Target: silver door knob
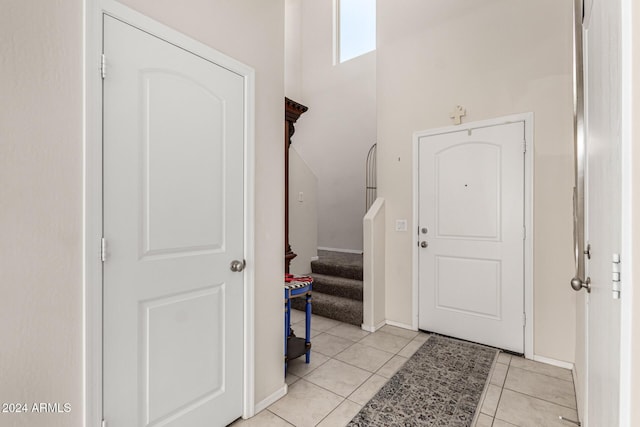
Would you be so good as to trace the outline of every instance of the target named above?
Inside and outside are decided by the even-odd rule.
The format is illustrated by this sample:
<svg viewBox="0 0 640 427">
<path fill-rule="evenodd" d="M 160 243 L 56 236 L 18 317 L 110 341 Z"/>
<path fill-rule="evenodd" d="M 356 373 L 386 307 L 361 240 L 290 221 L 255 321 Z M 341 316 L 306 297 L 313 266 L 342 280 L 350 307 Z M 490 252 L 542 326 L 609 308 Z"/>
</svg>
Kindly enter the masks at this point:
<svg viewBox="0 0 640 427">
<path fill-rule="evenodd" d="M 242 272 L 246 265 L 246 261 L 233 260 L 230 265 L 230 267 L 231 271 L 236 272 Z"/>
<path fill-rule="evenodd" d="M 422 248 L 426 248 L 428 247 L 428 243 L 426 241 L 422 241 L 420 244 L 420 245 Z"/>
<path fill-rule="evenodd" d="M 574 277 L 571 281 L 571 286 L 575 291 L 579 291 L 584 288 L 587 290 L 587 294 L 591 292 L 591 281 L 590 277 L 587 277 L 585 281 L 578 277 Z"/>
</svg>

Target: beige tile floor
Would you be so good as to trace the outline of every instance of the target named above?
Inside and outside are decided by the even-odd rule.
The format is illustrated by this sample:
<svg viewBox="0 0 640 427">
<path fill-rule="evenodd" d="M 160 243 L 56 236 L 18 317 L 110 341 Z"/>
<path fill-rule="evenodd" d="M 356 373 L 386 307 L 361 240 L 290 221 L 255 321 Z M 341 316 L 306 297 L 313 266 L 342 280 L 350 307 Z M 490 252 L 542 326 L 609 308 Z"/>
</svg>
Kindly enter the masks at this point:
<svg viewBox="0 0 640 427">
<path fill-rule="evenodd" d="M 387 325 L 374 333 L 369 333 L 354 326 L 314 315 L 312 319 L 312 350 L 311 363 L 306 365 L 303 357 L 290 362 L 287 376 L 288 394 L 249 420 L 238 420 L 232 426 L 305 426 L 337 427 L 346 425 L 386 382 L 428 338 L 427 334 L 403 329 Z M 558 415 L 577 420 L 575 397 L 571 371 L 505 354 L 501 354 L 491 373 L 491 380 L 481 403 L 481 411 L 477 419 L 476 427 L 549 426 L 568 426 L 572 425 L 559 420 Z M 292 327 L 297 335 L 304 336 L 304 313 L 292 309 Z"/>
<path fill-rule="evenodd" d="M 481 405 L 480 415 L 477 420 L 476 427 L 508 427 L 512 426 L 535 427 L 567 427 L 575 424 L 560 420 L 559 415 L 572 420 L 577 420 L 576 401 L 572 375 L 570 370 L 565 369 L 501 353 L 491 375 L 490 382 Z"/>
</svg>

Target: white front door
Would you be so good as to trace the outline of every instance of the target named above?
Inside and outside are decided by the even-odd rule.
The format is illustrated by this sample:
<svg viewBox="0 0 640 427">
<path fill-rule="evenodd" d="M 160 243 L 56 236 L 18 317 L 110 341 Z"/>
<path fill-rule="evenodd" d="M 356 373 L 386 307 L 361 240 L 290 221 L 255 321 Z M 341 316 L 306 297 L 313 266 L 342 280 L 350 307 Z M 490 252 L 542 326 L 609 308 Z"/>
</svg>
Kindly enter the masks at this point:
<svg viewBox="0 0 640 427">
<path fill-rule="evenodd" d="M 591 292 L 587 298 L 588 335 L 587 342 L 587 389 L 588 403 L 586 423 L 589 427 L 619 426 L 620 348 L 620 300 L 614 298 L 613 287 L 614 254 L 620 254 L 622 262 L 625 258 L 621 251 L 621 121 L 622 113 L 620 41 L 621 16 L 620 1 L 593 1 L 584 34 L 585 48 L 585 122 L 586 156 L 585 179 L 585 239 L 591 246 L 590 259 L 586 259 L 586 273 L 591 279 Z"/>
<path fill-rule="evenodd" d="M 419 141 L 419 276 L 419 328 L 497 347 L 520 353 L 524 353 L 524 159 L 523 144 L 525 139 L 523 122 L 513 123 L 421 137 Z"/>
<path fill-rule="evenodd" d="M 104 314 L 103 399 L 104 416 L 109 427 L 153 426 L 197 427 L 225 425 L 242 415 L 243 353 L 243 273 L 230 271 L 230 262 L 243 259 L 244 249 L 243 238 L 244 78 L 177 46 L 109 16 L 104 15 L 104 53 L 108 64 L 104 84 L 104 137 L 103 141 L 104 225 L 107 253 L 103 272 Z"/>
</svg>

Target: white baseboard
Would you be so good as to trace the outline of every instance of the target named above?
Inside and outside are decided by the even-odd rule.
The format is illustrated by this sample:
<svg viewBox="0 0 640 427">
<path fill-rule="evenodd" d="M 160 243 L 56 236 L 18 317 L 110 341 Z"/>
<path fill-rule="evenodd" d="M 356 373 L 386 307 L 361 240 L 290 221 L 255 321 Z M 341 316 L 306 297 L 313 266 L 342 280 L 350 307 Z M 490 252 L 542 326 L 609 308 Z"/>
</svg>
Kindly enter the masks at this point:
<svg viewBox="0 0 640 427">
<path fill-rule="evenodd" d="M 256 402 L 254 414 L 258 415 L 257 414 L 268 407 L 275 402 L 287 394 L 288 388 L 286 382 L 282 387 L 261 401 L 257 403 Z"/>
<path fill-rule="evenodd" d="M 382 321 L 377 325 L 373 326 L 367 325 L 362 324 L 361 327 L 364 330 L 368 332 L 374 332 L 379 329 L 383 327 L 386 323 L 386 321 Z"/>
<path fill-rule="evenodd" d="M 574 369 L 574 364 L 569 362 L 562 361 L 554 359 L 536 355 L 534 355 L 532 360 L 562 368 L 571 370 L 572 372 Z"/>
<path fill-rule="evenodd" d="M 343 249 L 339 248 L 319 247 L 316 249 L 321 250 L 346 253 L 363 254 L 363 250 Z"/>
<path fill-rule="evenodd" d="M 411 325 L 393 321 L 387 319 L 386 324 L 393 326 L 409 330 L 416 331 L 417 331 L 417 328 L 415 328 Z"/>
</svg>

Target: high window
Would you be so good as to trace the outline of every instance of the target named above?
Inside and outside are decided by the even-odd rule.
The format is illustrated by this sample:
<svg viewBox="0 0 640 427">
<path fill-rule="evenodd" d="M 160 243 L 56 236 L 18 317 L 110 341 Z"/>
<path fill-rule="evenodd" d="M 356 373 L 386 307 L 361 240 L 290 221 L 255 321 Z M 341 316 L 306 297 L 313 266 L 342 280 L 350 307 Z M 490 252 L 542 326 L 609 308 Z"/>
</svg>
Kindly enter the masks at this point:
<svg viewBox="0 0 640 427">
<path fill-rule="evenodd" d="M 374 50 L 376 49 L 376 0 L 336 0 L 336 54 L 337 62 L 341 63 Z"/>
</svg>

